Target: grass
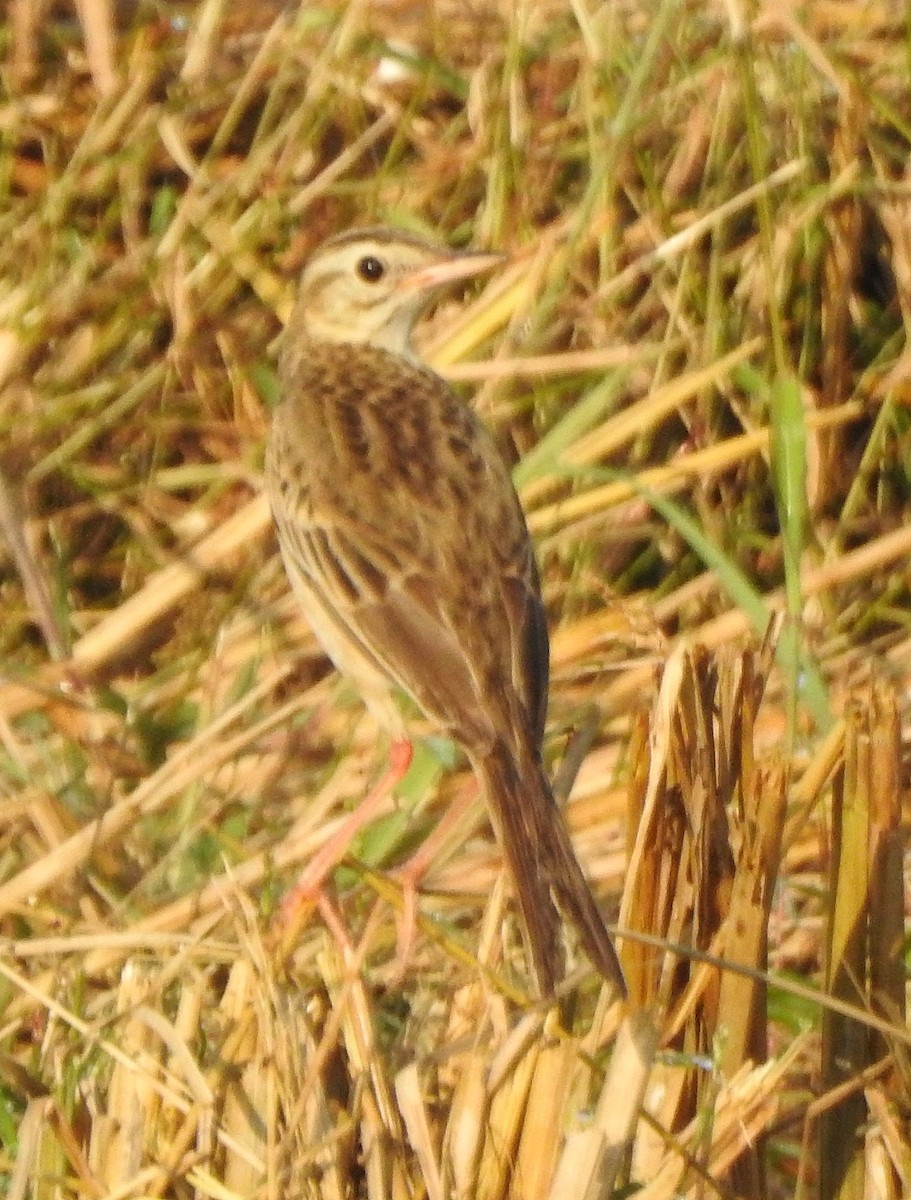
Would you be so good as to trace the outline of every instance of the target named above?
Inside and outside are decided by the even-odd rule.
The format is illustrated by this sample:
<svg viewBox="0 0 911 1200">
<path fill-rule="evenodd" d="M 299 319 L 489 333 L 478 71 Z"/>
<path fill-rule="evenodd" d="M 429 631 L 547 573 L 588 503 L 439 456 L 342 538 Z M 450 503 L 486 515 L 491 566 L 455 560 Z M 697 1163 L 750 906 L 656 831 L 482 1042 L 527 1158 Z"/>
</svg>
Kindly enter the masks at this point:
<svg viewBox="0 0 911 1200">
<path fill-rule="evenodd" d="M 751 9 L 641 0 L 602 6 L 559 0 L 526 5 L 176 4 L 50 6 L 19 0 L 0 29 L 0 603 L 0 916 L 0 1175 L 6 1195 L 449 1197 L 675 1196 L 846 1196 L 911 1194 L 905 897 L 911 469 L 906 332 L 911 325 L 908 160 L 911 125 L 908 15 L 895 3 Z M 280 894 L 382 771 L 385 748 L 353 692 L 330 671 L 288 593 L 261 490 L 262 445 L 276 391 L 275 350 L 301 261 L 325 234 L 378 220 L 504 251 L 509 260 L 481 290 L 445 301 L 420 332 L 429 357 L 475 402 L 509 454 L 539 551 L 553 638 L 548 760 L 571 792 L 566 812 L 582 859 L 619 932 L 633 1002 L 622 1012 L 580 962 L 571 1029 L 536 1005 L 500 855 L 477 809 L 430 870 L 412 958 L 396 963 L 397 882 L 388 872 L 472 783 L 450 746 L 428 737 L 397 807 L 358 843 L 292 947 L 276 948 L 270 919 Z"/>
</svg>

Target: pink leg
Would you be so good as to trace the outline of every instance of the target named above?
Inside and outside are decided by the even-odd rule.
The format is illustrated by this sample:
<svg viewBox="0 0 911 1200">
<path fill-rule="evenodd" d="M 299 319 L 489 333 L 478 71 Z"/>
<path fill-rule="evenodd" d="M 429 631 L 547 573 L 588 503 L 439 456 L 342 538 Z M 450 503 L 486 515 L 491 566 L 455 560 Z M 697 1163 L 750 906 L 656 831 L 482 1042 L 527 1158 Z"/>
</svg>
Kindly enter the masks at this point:
<svg viewBox="0 0 911 1200">
<path fill-rule="evenodd" d="M 278 916 L 279 923 L 284 926 L 291 924 L 302 908 L 318 898 L 322 884 L 344 855 L 353 839 L 367 823 L 374 818 L 390 794 L 406 774 L 413 756 L 413 745 L 408 741 L 403 740 L 392 743 L 389 756 L 390 764 L 388 771 L 313 858 L 295 885 L 283 899 Z"/>
<path fill-rule="evenodd" d="M 417 908 L 418 886 L 437 855 L 476 798 L 476 794 L 470 790 L 449 806 L 438 824 L 410 858 L 393 874 L 402 887 L 403 908 L 397 934 L 397 953 L 399 970 L 403 972 L 412 951 L 417 924 Z"/>
</svg>

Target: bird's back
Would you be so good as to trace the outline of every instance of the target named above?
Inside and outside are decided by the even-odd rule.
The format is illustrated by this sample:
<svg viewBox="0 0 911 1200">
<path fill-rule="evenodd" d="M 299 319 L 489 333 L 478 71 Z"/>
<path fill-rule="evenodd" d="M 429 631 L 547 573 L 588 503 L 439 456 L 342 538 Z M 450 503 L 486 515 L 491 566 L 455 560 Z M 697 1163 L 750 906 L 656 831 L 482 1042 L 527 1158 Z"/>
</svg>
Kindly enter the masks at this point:
<svg viewBox="0 0 911 1200">
<path fill-rule="evenodd" d="M 284 398 L 275 415 L 267 462 L 270 491 L 283 549 L 351 611 L 351 623 L 393 680 L 411 694 L 426 713 L 470 747 L 492 734 L 483 716 L 493 702 L 506 714 L 517 702 L 540 747 L 547 697 L 548 645 L 545 619 L 527 526 L 506 467 L 482 424 L 441 378 L 425 367 L 376 347 L 297 340 L 287 346 L 280 365 Z"/>
</svg>

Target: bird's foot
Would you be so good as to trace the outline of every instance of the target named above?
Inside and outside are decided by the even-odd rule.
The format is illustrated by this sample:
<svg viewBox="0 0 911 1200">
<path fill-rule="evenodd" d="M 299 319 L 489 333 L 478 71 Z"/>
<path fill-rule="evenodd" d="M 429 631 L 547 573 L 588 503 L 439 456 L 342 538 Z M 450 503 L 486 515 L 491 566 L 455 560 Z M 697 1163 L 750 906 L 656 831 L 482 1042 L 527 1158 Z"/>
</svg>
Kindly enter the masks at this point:
<svg viewBox="0 0 911 1200">
<path fill-rule="evenodd" d="M 402 911 L 397 923 L 397 975 L 403 975 L 412 954 L 417 930 L 419 890 L 424 878 L 433 867 L 454 831 L 458 827 L 476 799 L 474 789 L 470 789 L 449 805 L 439 823 L 410 858 L 400 867 L 390 873 L 402 889 Z"/>
<path fill-rule="evenodd" d="M 352 841 L 367 824 L 376 817 L 391 794 L 407 773 L 414 752 L 410 741 L 395 741 L 390 748 L 388 770 L 358 806 L 342 823 L 311 860 L 295 884 L 282 900 L 276 919 L 282 945 L 290 942 L 313 907 L 323 908 L 323 884 L 347 852 Z"/>
</svg>

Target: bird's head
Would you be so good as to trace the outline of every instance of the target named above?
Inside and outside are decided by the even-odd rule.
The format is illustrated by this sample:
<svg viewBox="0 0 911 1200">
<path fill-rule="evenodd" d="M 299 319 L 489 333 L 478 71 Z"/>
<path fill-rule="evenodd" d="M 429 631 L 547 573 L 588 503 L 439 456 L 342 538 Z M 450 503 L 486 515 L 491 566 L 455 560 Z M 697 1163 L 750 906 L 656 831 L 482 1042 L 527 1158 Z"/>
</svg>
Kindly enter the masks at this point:
<svg viewBox="0 0 911 1200">
<path fill-rule="evenodd" d="M 326 342 L 370 344 L 407 357 L 414 357 L 410 342 L 413 326 L 433 296 L 445 286 L 489 269 L 502 259 L 496 254 L 454 251 L 397 230 L 376 228 L 352 230 L 325 241 L 312 253 L 303 270 L 291 323 L 293 329 L 301 329 L 310 337 Z"/>
</svg>

